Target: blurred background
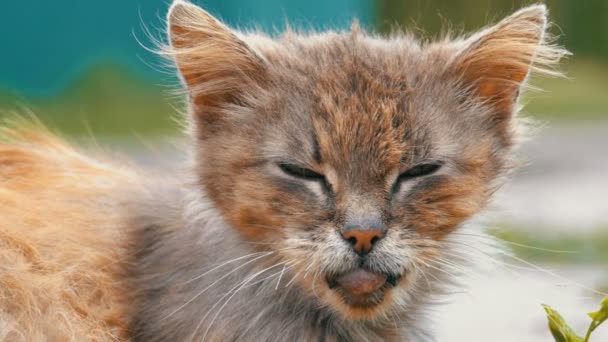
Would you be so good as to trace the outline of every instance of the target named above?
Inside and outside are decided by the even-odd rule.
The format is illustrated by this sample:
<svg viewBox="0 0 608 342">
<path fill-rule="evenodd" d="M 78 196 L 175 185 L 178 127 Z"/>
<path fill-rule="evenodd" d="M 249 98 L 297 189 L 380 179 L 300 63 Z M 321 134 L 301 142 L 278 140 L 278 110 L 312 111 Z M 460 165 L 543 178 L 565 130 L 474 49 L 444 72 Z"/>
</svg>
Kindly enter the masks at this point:
<svg viewBox="0 0 608 342">
<path fill-rule="evenodd" d="M 513 256 L 501 259 L 500 267 L 490 267 L 493 274 L 475 278 L 468 294 L 439 310 L 440 341 L 550 341 L 540 303 L 546 302 L 561 310 L 580 332 L 589 324 L 584 313 L 594 309 L 601 292 L 608 292 L 608 60 L 608 0 L 546 0 L 555 25 L 550 29 L 573 54 L 562 66 L 569 78 L 533 80 L 533 84 L 544 90 L 525 94 L 525 113 L 540 122 L 540 129 L 521 151 L 522 160 L 528 161 L 501 194 L 498 203 L 487 220 L 491 232 L 513 250 Z M 31 110 L 49 126 L 75 139 L 93 136 L 105 146 L 119 147 L 143 163 L 163 165 L 166 158 L 175 158 L 174 145 L 165 143 L 180 135 L 174 119 L 181 102 L 170 93 L 179 84 L 171 70 L 147 48 L 155 47 L 150 37 L 163 38 L 164 17 L 170 0 L 146 0 L 62 1 L 31 0 L 27 1 L 4 1 L 0 6 L 0 116 Z M 404 27 L 430 38 L 446 30 L 470 31 L 496 20 L 531 2 L 514 0 L 289 0 L 193 0 L 234 27 L 259 28 L 271 33 L 280 32 L 287 20 L 293 26 L 308 28 L 346 28 L 356 16 L 368 30 L 387 32 L 396 27 Z M 608 341 L 608 327 L 599 328 L 595 341 Z"/>
</svg>

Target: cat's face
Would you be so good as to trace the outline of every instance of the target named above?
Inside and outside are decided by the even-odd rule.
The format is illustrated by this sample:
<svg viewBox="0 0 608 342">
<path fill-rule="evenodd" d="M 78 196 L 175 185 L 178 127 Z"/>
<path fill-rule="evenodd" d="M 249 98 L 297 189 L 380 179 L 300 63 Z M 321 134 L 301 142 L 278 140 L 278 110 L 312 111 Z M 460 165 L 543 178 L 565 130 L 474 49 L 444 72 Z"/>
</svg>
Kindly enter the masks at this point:
<svg viewBox="0 0 608 342">
<path fill-rule="evenodd" d="M 355 28 L 350 32 L 303 36 L 291 33 L 275 40 L 253 35 L 240 37 L 198 8 L 183 3 L 173 9 L 170 19 L 173 55 L 190 91 L 200 184 L 223 215 L 225 220 L 257 248 L 273 252 L 284 283 L 300 287 L 311 299 L 350 319 L 373 319 L 406 305 L 417 291 L 436 285 L 449 271 L 452 247 L 449 238 L 465 221 L 482 209 L 507 166 L 515 125 L 513 118 L 520 84 L 524 79 L 535 54 L 560 54 L 542 43 L 545 22 L 543 6 L 520 12 L 469 40 L 423 45 L 408 37 L 384 40 L 366 35 Z M 494 45 L 507 45 L 505 52 Z"/>
</svg>

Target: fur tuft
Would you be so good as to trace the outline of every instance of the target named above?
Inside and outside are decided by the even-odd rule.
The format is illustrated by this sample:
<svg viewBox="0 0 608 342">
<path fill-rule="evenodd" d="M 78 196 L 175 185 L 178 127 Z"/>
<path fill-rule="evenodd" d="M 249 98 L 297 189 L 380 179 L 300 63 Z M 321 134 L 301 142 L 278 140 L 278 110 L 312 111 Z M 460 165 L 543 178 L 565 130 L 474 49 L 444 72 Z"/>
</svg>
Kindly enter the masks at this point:
<svg viewBox="0 0 608 342">
<path fill-rule="evenodd" d="M 35 122 L 15 118 L 0 128 L 0 283 L 0 341 L 119 341 L 127 338 L 129 285 L 120 279 L 124 278 L 124 270 L 129 261 L 125 233 L 120 229 L 118 204 L 109 198 L 127 184 L 134 184 L 133 175 L 104 163 L 83 156 Z"/>
</svg>

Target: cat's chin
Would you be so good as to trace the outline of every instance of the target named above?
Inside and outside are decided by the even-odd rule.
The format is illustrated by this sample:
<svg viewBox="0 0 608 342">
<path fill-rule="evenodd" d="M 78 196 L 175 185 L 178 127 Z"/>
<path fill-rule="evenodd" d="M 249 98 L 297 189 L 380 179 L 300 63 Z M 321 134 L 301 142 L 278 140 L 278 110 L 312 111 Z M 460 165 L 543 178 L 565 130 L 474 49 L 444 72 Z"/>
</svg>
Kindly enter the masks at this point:
<svg viewBox="0 0 608 342">
<path fill-rule="evenodd" d="M 332 303 L 342 314 L 351 319 L 372 319 L 385 311 L 392 301 L 392 289 L 397 286 L 401 278 L 399 275 L 387 274 L 373 272 L 362 269 L 356 269 L 336 276 L 327 277 L 326 281 L 332 297 Z"/>
</svg>

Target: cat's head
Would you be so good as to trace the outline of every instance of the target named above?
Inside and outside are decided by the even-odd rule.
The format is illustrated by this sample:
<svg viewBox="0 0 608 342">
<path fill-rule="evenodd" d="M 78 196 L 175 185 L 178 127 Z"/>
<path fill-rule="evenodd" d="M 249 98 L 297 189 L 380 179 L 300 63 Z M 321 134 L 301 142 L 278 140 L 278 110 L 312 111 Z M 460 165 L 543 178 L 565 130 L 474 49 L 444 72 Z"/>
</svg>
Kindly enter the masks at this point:
<svg viewBox="0 0 608 342">
<path fill-rule="evenodd" d="M 201 186 L 228 223 L 256 248 L 273 251 L 285 283 L 291 280 L 314 300 L 350 319 L 373 319 L 406 305 L 417 289 L 423 288 L 450 271 L 449 237 L 464 223 L 483 208 L 508 166 L 518 124 L 516 116 L 519 91 L 532 70 L 547 73 L 566 51 L 546 43 L 546 8 L 540 4 L 519 11 L 495 25 L 465 38 L 423 43 L 406 34 L 384 38 L 367 34 L 354 25 L 349 32 L 300 33 L 288 32 L 274 39 L 257 33 L 246 34 L 231 30 L 202 9 L 182 1 L 176 1 L 169 15 L 169 53 L 176 63 L 188 93 L 197 164 L 196 172 Z"/>
</svg>

